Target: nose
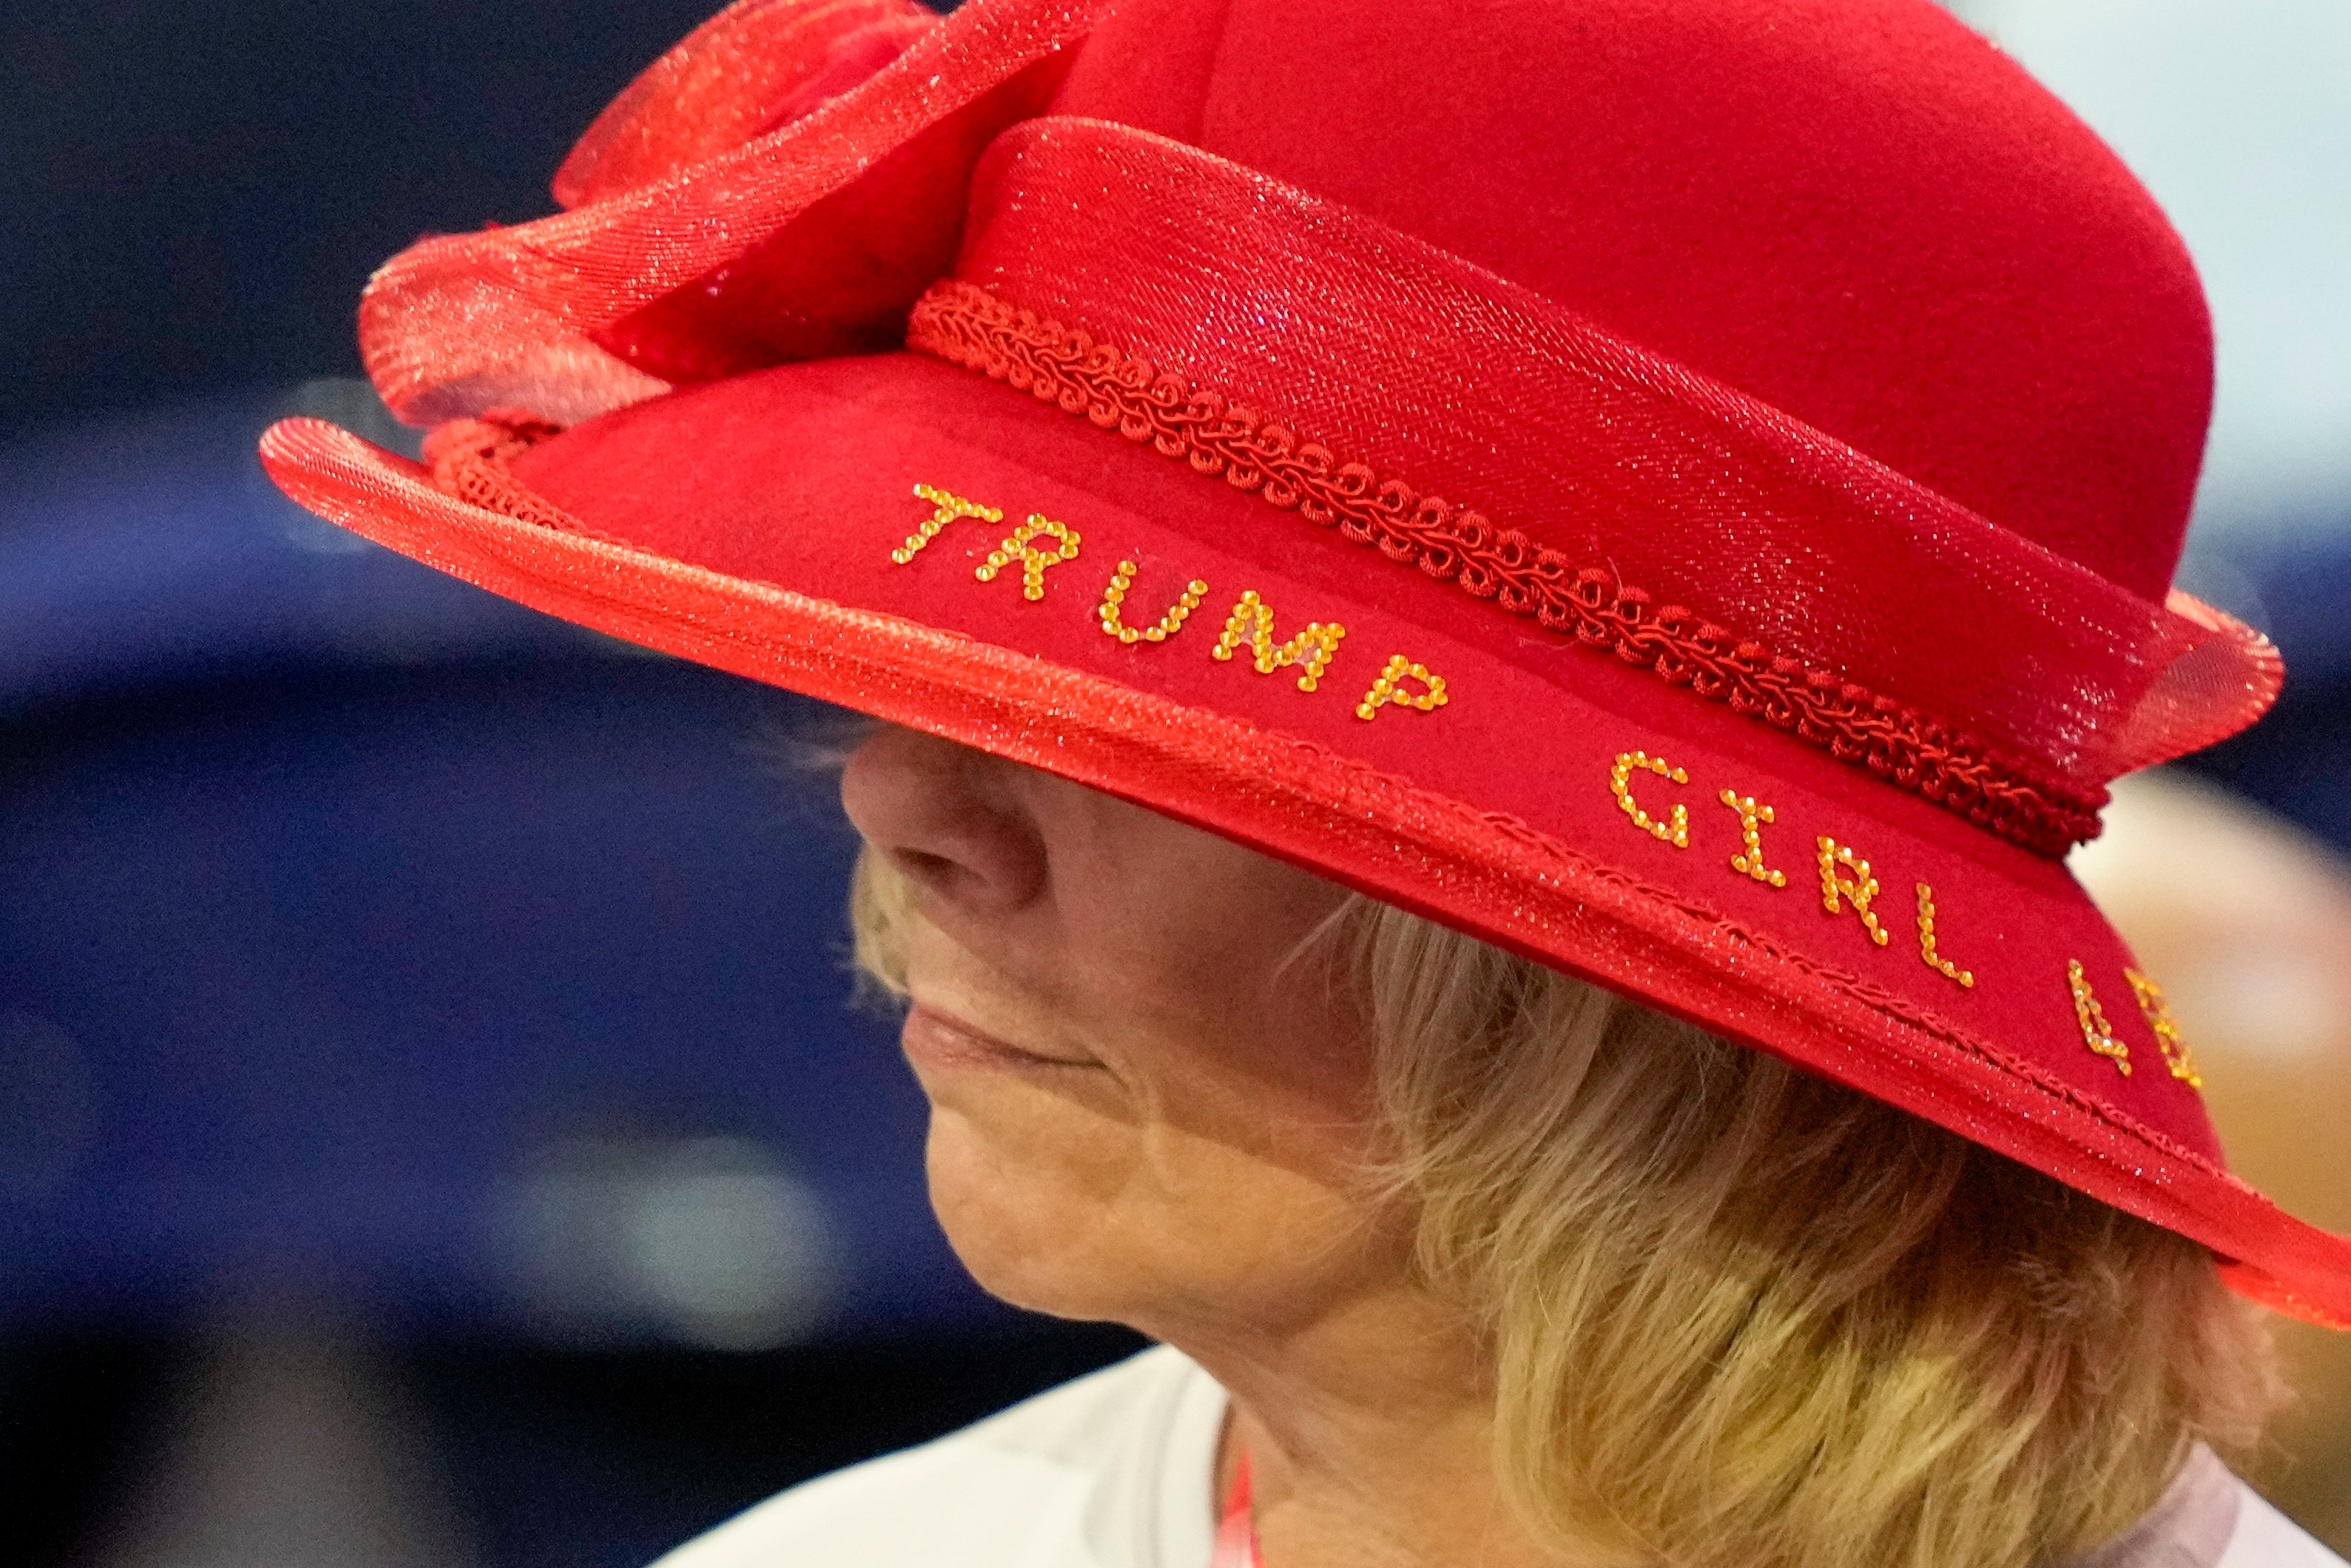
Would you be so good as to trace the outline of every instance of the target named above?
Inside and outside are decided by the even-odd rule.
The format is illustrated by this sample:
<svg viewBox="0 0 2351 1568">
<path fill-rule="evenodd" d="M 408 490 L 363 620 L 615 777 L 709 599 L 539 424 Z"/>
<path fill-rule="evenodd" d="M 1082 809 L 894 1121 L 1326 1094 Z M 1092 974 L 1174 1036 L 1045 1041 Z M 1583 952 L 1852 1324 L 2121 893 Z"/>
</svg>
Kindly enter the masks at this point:
<svg viewBox="0 0 2351 1568">
<path fill-rule="evenodd" d="M 841 776 L 841 797 L 848 817 L 862 836 L 940 907 L 937 914 L 986 919 L 1008 915 L 1038 897 L 1047 884 L 1047 849 L 1021 785 L 1025 768 L 953 742 L 902 727 L 883 725 L 863 740 L 851 755 Z"/>
</svg>

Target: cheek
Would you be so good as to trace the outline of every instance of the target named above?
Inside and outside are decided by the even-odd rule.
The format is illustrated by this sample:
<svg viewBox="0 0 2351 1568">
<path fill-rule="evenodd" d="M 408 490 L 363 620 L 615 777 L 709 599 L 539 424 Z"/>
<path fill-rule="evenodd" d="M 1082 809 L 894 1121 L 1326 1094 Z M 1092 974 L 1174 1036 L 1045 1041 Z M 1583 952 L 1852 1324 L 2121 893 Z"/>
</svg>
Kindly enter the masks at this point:
<svg viewBox="0 0 2351 1568">
<path fill-rule="evenodd" d="M 1327 953 L 1301 956 L 1299 947 L 1343 896 L 1332 886 L 1185 829 L 1186 875 L 1149 878 L 1150 897 L 1133 897 L 1134 876 L 1104 871 L 1079 881 L 1069 940 L 1086 957 L 1091 997 L 1118 998 L 1122 1006 L 1094 1019 L 1100 1037 L 1145 1093 L 1156 1092 L 1171 1117 L 1232 1120 L 1240 1124 L 1314 1125 L 1359 1122 L 1372 1113 L 1372 1058 L 1358 1009 L 1343 999 Z"/>
</svg>

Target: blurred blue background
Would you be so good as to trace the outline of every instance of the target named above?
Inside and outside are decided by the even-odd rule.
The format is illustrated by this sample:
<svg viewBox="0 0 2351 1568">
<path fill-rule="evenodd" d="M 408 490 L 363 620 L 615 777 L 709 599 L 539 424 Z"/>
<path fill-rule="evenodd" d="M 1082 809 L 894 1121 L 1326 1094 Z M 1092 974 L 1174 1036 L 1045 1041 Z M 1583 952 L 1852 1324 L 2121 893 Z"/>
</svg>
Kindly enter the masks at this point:
<svg viewBox="0 0 2351 1568">
<path fill-rule="evenodd" d="M 254 433 L 288 406 L 381 425 L 360 384 L 332 381 L 68 424 L 12 441 L 0 483 L 0 1375 L 9 1474 L 45 1479 L 23 1561 L 197 1561 L 637 1563 L 802 1471 L 920 1437 L 1124 1348 L 1124 1338 L 1019 1319 L 970 1286 L 930 1219 L 920 1180 L 923 1110 L 882 1010 L 852 1005 L 841 905 L 853 848 L 820 756 L 846 716 L 543 620 L 343 534 L 282 500 L 252 463 Z M 337 1496 L 396 1471 L 402 1445 L 423 1458 L 406 1490 L 311 1539 L 284 1540 L 277 1492 Z M 275 1404 L 308 1377 L 340 1431 L 340 1469 L 316 1476 L 320 1411 Z M 250 1460 L 277 1432 L 296 1469 L 272 1482 Z M 737 1404 L 752 1436 L 679 1413 Z M 549 1410 L 518 1411 L 516 1378 Z"/>
<path fill-rule="evenodd" d="M 274 416 L 315 412 L 414 450 L 358 379 L 351 310 L 369 269 L 421 232 L 545 212 L 544 180 L 598 107 L 706 12 L 703 4 L 128 4 L 0 16 L 11 109 L 0 130 L 0 1470 L 14 1480 L 5 1564 L 634 1564 L 793 1479 L 943 1429 L 1129 1348 L 1120 1332 L 1042 1322 L 988 1303 L 955 1266 L 923 1200 L 920 1106 L 883 1014 L 852 1000 L 841 907 L 852 846 L 820 759 L 843 719 L 779 694 L 545 622 L 308 518 L 261 479 L 252 443 Z M 2341 846 L 2351 838 L 2351 9 L 2335 0 L 1980 0 L 1958 8 L 2064 93 L 2148 179 L 2205 267 L 2220 324 L 2221 405 L 2184 584 L 2274 633 L 2294 672 L 2277 715 L 2193 766 Z"/>
</svg>

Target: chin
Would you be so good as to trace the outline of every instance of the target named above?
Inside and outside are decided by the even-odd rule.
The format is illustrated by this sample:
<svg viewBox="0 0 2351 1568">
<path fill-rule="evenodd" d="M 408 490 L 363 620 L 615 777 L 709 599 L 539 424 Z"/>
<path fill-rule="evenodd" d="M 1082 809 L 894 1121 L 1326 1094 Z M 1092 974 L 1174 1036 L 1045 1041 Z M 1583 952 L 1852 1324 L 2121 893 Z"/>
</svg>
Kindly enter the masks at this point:
<svg viewBox="0 0 2351 1568">
<path fill-rule="evenodd" d="M 999 1140 L 955 1112 L 935 1109 L 925 1152 L 932 1206 L 955 1252 L 984 1291 L 1015 1307 L 1070 1320 L 1126 1322 L 1137 1270 L 1131 1260 L 1106 1252 L 1102 1243 L 1121 1234 L 1087 1182 L 1062 1160 L 1038 1155 L 1056 1146 L 1051 1141 Z"/>
</svg>

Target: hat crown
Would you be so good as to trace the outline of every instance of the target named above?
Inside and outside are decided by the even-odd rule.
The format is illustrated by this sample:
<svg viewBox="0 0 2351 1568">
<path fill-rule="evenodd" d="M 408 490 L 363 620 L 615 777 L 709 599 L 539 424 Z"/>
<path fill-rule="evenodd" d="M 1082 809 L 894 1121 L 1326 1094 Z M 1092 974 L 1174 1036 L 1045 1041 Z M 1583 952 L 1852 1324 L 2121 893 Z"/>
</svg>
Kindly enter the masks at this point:
<svg viewBox="0 0 2351 1568">
<path fill-rule="evenodd" d="M 2210 416 L 2210 319 L 2188 253 L 2147 192 L 2092 131 L 1998 49 L 1925 0 L 1581 0 L 1467 7 L 1439 0 L 1130 0 L 1103 21 L 1081 49 L 1053 109 L 1123 122 L 1187 142 L 1369 214 L 1535 289 L 1630 340 L 1760 398 L 2144 597 L 2160 599 L 2176 566 Z"/>
</svg>

